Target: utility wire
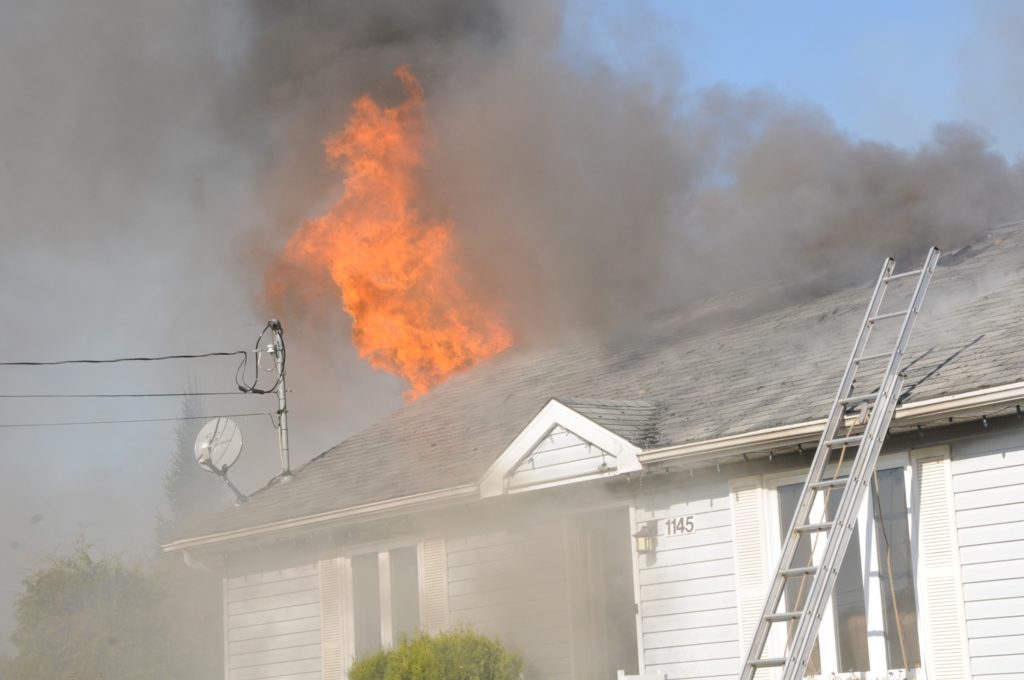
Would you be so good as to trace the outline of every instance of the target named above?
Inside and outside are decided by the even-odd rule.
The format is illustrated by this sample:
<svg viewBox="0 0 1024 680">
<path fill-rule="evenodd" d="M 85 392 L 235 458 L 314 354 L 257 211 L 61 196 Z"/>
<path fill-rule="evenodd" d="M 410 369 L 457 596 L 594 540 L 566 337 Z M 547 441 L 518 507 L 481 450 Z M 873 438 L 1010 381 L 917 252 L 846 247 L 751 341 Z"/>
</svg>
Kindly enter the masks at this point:
<svg viewBox="0 0 1024 680">
<path fill-rule="evenodd" d="M 249 413 L 191 416 L 184 416 L 160 418 L 125 419 L 89 421 L 70 421 L 39 423 L 0 423 L 0 428 L 28 428 L 74 426 L 98 425 L 132 423 L 170 422 L 184 420 L 196 420 L 220 418 L 235 418 L 272 416 L 272 412 L 253 412 Z"/>
<path fill-rule="evenodd" d="M 220 392 L 174 392 L 152 393 L 33 393 L 11 394 L 0 394 L 0 399 L 18 399 L 69 398 L 133 398 L 166 397 L 211 396 L 231 396 L 260 395 L 256 393 L 237 391 L 222 391 Z"/>
<path fill-rule="evenodd" d="M 51 366 L 75 364 L 104 364 L 134 362 L 152 362 L 156 361 L 218 357 L 242 356 L 244 358 L 253 350 L 234 350 L 236 351 L 212 352 L 196 354 L 182 354 L 144 357 L 126 357 L 106 359 L 76 359 L 49 361 L 8 361 L 0 362 L 0 366 Z"/>
</svg>

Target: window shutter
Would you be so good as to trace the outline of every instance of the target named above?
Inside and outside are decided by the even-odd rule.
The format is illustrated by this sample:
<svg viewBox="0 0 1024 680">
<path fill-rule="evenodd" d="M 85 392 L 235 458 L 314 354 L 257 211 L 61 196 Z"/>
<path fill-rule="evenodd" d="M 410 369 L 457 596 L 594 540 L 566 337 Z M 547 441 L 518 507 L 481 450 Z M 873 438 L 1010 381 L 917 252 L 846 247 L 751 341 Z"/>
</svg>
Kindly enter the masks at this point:
<svg viewBox="0 0 1024 680">
<path fill-rule="evenodd" d="M 320 600 L 323 680 L 340 680 L 344 678 L 342 609 L 342 579 L 341 558 L 319 560 L 318 565 L 320 589 Z"/>
<path fill-rule="evenodd" d="M 758 622 L 763 607 L 767 589 L 767 561 L 766 538 L 768 531 L 764 518 L 763 495 L 759 477 L 734 480 L 731 484 L 732 516 L 736 579 L 737 585 L 740 644 L 740 655 L 745 654 Z"/>
<path fill-rule="evenodd" d="M 958 549 L 955 542 L 951 466 L 948 451 L 938 455 L 922 456 L 916 460 L 915 473 L 918 501 L 917 541 L 917 578 L 918 600 L 921 610 L 919 620 L 923 622 L 923 660 L 928 680 L 951 680 L 970 677 L 968 664 Z"/>
<path fill-rule="evenodd" d="M 448 582 L 446 549 L 444 540 L 431 540 L 422 542 L 419 547 L 420 569 L 420 608 L 421 628 L 428 633 L 433 634 L 448 628 Z"/>
</svg>

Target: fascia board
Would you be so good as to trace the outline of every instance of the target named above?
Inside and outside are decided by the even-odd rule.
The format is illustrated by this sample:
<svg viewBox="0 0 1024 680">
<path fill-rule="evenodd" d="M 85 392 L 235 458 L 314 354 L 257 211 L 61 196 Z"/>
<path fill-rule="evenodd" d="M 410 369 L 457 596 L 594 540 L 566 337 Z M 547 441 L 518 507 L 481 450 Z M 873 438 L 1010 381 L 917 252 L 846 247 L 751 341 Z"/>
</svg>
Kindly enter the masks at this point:
<svg viewBox="0 0 1024 680">
<path fill-rule="evenodd" d="M 825 427 L 826 419 L 820 419 L 703 441 L 664 447 L 643 452 L 638 457 L 643 466 L 659 462 L 699 459 L 703 462 L 710 462 L 726 457 L 790 446 L 817 438 Z M 893 419 L 893 425 L 910 425 L 940 417 L 970 414 L 1012 405 L 1024 400 L 1024 381 L 1000 386 L 910 403 L 896 408 Z"/>
<path fill-rule="evenodd" d="M 474 483 L 446 489 L 347 508 L 251 527 L 178 540 L 161 546 L 163 552 L 174 552 L 208 547 L 217 544 L 238 541 L 290 530 L 314 528 L 333 522 L 381 517 L 405 513 L 412 507 L 421 510 L 433 507 L 440 507 L 479 496 L 478 488 Z"/>
</svg>

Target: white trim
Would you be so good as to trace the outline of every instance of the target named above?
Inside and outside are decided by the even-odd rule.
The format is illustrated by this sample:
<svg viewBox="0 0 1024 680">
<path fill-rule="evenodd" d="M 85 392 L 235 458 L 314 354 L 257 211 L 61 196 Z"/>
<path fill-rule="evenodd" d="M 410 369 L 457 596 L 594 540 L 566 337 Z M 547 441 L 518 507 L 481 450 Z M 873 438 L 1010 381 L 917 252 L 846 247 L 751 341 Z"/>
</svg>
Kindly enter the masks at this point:
<svg viewBox="0 0 1024 680">
<path fill-rule="evenodd" d="M 381 649 L 391 648 L 394 643 L 393 618 L 393 603 L 392 590 L 393 584 L 391 576 L 390 551 L 385 550 L 378 552 L 378 587 L 379 593 L 380 631 Z"/>
<path fill-rule="evenodd" d="M 953 581 L 956 591 L 954 599 L 956 610 L 956 619 L 959 626 L 960 657 L 964 666 L 958 672 L 967 678 L 971 658 L 966 627 L 961 567 L 952 477 L 952 451 L 948 445 L 940 445 L 911 452 L 911 466 L 914 472 L 910 503 L 918 514 L 921 506 L 922 480 L 917 467 L 925 462 L 939 462 L 945 464 L 944 487 L 946 506 L 946 518 L 949 524 L 950 563 L 943 565 L 930 565 L 921 555 L 920 516 L 915 516 L 910 524 L 912 553 L 914 572 L 915 595 L 919 610 L 918 627 L 921 644 L 921 655 L 925 671 L 935 671 L 935 647 L 933 641 L 932 603 L 928 596 L 927 580 L 933 571 L 939 571 Z M 947 680 L 940 675 L 939 680 Z"/>
<path fill-rule="evenodd" d="M 739 659 L 745 658 L 763 608 L 774 566 L 768 548 L 768 536 L 771 530 L 765 523 L 773 518 L 771 512 L 765 512 L 766 496 L 763 478 L 759 475 L 732 478 L 728 482 L 731 537 L 736 589 L 736 607 Z M 753 507 L 755 517 L 748 516 Z"/>
<path fill-rule="evenodd" d="M 334 521 L 401 514 L 410 507 L 423 506 L 443 506 L 452 504 L 464 499 L 478 496 L 478 488 L 476 484 L 468 484 L 454 487 L 310 515 L 261 525 L 178 540 L 161 546 L 164 552 L 171 552 L 207 546 L 225 542 L 242 540 L 271 533 L 320 525 Z M 421 512 L 425 507 L 416 507 Z"/>
<path fill-rule="evenodd" d="M 516 492 L 574 483 L 580 481 L 639 471 L 642 467 L 638 458 L 640 448 L 555 399 L 551 399 L 515 438 L 490 467 L 480 481 L 480 495 L 484 498 L 508 494 L 507 480 L 517 467 L 550 432 L 556 426 L 560 426 L 584 440 L 615 457 L 616 467 L 605 473 L 599 473 L 519 488 Z"/>
<path fill-rule="evenodd" d="M 418 592 L 419 596 L 420 630 L 430 634 L 434 634 L 449 629 L 449 585 L 447 559 L 447 541 L 442 538 L 435 538 L 421 540 L 417 545 Z M 439 558 L 435 570 L 428 574 L 426 554 L 428 543 L 432 544 L 432 548 L 437 549 Z M 428 588 L 432 588 L 438 585 L 440 592 L 440 602 L 434 602 L 428 599 Z M 443 611 L 436 611 L 434 605 L 439 605 Z M 437 583 L 429 583 L 429 579 L 435 579 Z"/>
<path fill-rule="evenodd" d="M 638 666 L 638 672 L 640 676 L 646 675 L 645 649 L 643 639 L 643 618 L 641 610 L 642 605 L 640 583 L 640 573 L 639 556 L 633 534 L 639 530 L 637 526 L 636 497 L 634 496 L 630 501 L 627 508 L 629 521 L 629 537 L 632 573 L 635 614 L 635 624 Z"/>
<path fill-rule="evenodd" d="M 230 624 L 229 609 L 228 586 L 229 577 L 225 574 L 222 579 L 222 631 L 223 639 L 222 649 L 224 672 L 224 676 L 225 680 L 230 680 Z"/>
<path fill-rule="evenodd" d="M 350 557 L 341 555 L 338 559 L 339 577 L 339 594 L 341 602 L 341 618 L 342 630 L 341 634 L 342 668 L 342 677 L 347 678 L 349 669 L 355 657 L 355 626 L 353 600 L 354 596 L 353 571 Z"/>
<path fill-rule="evenodd" d="M 656 462 L 700 458 L 702 463 L 712 462 L 716 459 L 796 445 L 819 437 L 826 423 L 825 418 L 703 441 L 654 449 L 641 453 L 638 457 L 641 463 L 645 465 Z M 895 426 L 912 425 L 918 422 L 935 418 L 981 412 L 1004 406 L 1011 406 L 1024 400 L 1024 381 L 1001 386 L 910 403 L 897 408 L 892 421 Z"/>
</svg>

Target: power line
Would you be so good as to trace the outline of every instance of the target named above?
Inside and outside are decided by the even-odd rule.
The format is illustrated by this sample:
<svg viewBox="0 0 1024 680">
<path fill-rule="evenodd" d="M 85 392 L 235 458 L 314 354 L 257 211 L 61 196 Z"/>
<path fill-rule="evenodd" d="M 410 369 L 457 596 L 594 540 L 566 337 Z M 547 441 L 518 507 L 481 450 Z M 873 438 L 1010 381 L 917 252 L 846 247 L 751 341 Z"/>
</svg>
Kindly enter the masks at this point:
<svg viewBox="0 0 1024 680">
<path fill-rule="evenodd" d="M 184 420 L 198 420 L 220 418 L 235 418 L 254 417 L 273 416 L 272 412 L 253 412 L 249 413 L 173 417 L 161 418 L 126 419 L 90 421 L 70 421 L 39 423 L 0 423 L 0 428 L 27 428 L 50 427 L 76 426 L 136 423 L 170 422 Z"/>
<path fill-rule="evenodd" d="M 258 393 L 239 391 L 201 392 L 172 392 L 150 393 L 33 393 L 11 394 L 0 394 L 0 399 L 17 399 L 21 398 L 30 399 L 59 398 L 141 398 L 164 397 L 213 396 L 263 396 Z"/>
<path fill-rule="evenodd" d="M 233 351 L 213 352 L 194 354 L 181 354 L 143 357 L 125 357 L 105 359 L 73 359 L 49 361 L 8 361 L 0 362 L 0 366 L 51 366 L 75 364 L 106 364 L 132 362 L 148 362 L 185 359 L 195 359 L 217 357 L 241 356 L 245 359 L 252 350 L 235 350 Z"/>
</svg>

